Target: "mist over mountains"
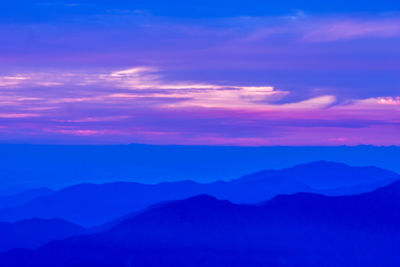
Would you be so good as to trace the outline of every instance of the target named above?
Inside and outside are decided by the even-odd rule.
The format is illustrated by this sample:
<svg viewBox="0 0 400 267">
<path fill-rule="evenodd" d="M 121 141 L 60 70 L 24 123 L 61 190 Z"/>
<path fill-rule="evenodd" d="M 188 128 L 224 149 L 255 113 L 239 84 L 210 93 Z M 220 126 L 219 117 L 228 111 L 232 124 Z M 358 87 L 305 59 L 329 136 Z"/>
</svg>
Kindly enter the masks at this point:
<svg viewBox="0 0 400 267">
<path fill-rule="evenodd" d="M 0 197 L 0 266 L 14 267 L 47 266 L 73 267 L 88 266 L 112 267 L 135 266 L 398 266 L 400 262 L 397 246 L 400 239 L 400 176 L 396 172 L 372 166 L 357 167 L 341 163 L 321 160 L 280 169 L 267 169 L 237 177 L 233 179 L 202 183 L 189 180 L 151 184 L 133 182 L 89 183 L 80 183 L 57 190 L 39 188 Z"/>
<path fill-rule="evenodd" d="M 36 198 L 17 206 L 0 209 L 0 221 L 8 221 L 12 222 L 34 218 L 50 219 L 59 218 L 87 227 L 97 226 L 132 212 L 141 210 L 158 202 L 181 199 L 201 194 L 205 194 L 240 204 L 254 204 L 268 200 L 280 194 L 291 194 L 301 192 L 319 193 L 327 195 L 341 195 L 356 194 L 373 190 L 379 187 L 384 186 L 398 179 L 399 175 L 394 172 L 374 167 L 351 167 L 344 164 L 323 161 L 319 161 L 280 170 L 267 170 L 247 175 L 231 181 L 220 181 L 209 183 L 199 183 L 192 181 L 187 181 L 153 184 L 145 184 L 125 182 L 118 182 L 102 184 L 79 184 L 48 194 L 47 190 L 45 195 Z"/>
<path fill-rule="evenodd" d="M 325 1 L 317 0 L 243 1 L 221 0 L 15 0 L 2 2 L 0 9 L 0 267 L 400 267 L 400 0 L 345 0 Z"/>
<path fill-rule="evenodd" d="M 400 237 L 400 185 L 398 181 L 390 185 L 361 195 L 330 197 L 307 193 L 279 196 L 265 203 L 256 205 L 240 205 L 205 195 L 196 196 L 183 200 L 162 203 L 137 214 L 100 233 L 80 236 L 58 241 L 51 242 L 37 250 L 12 250 L 0 255 L 0 263 L 10 266 L 170 266 L 344 266 L 398 266 L 400 259 L 396 245 Z"/>
<path fill-rule="evenodd" d="M 87 230 L 82 227 L 60 219 L 51 219 L 47 220 L 34 218 L 36 219 L 31 219 L 12 223 L 0 222 L 0 253 L 10 249 L 17 248 L 35 249 L 46 244 L 48 242 L 54 240 L 62 239 L 87 233 Z"/>
<path fill-rule="evenodd" d="M 85 146 L 61 145 L 12 145 L 0 144 L 0 171 L 2 178 L 0 182 L 0 196 L 32 188 L 47 187 L 58 189 L 85 182 L 104 183 L 119 181 L 125 181 L 145 183 L 153 183 L 171 181 L 191 180 L 203 183 L 219 180 L 231 180 L 252 173 L 267 169 L 280 169 L 310 162 L 324 160 L 328 161 L 341 162 L 354 166 L 375 166 L 399 172 L 400 147 L 389 147 L 363 146 L 348 147 L 344 146 L 336 147 L 250 147 L 206 146 L 167 146 L 145 145 Z"/>
</svg>

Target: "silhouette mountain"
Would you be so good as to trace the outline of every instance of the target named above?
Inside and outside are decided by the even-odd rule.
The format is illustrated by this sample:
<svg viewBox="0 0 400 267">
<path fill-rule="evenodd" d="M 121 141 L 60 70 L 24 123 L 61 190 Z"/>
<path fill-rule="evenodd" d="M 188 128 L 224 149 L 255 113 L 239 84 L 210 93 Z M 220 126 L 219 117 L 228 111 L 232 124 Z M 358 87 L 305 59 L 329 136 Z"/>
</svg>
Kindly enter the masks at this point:
<svg viewBox="0 0 400 267">
<path fill-rule="evenodd" d="M 361 167 L 351 167 L 345 164 L 325 161 L 319 161 L 300 165 L 280 170 L 265 170 L 244 176 L 234 181 L 238 182 L 261 181 L 267 180 L 271 177 L 287 178 L 307 185 L 317 190 L 324 190 L 355 187 L 376 184 L 375 189 L 385 183 L 387 185 L 398 179 L 399 175 L 394 172 L 371 166 Z"/>
<path fill-rule="evenodd" d="M 54 191 L 48 188 L 37 188 L 29 190 L 24 191 L 20 193 L 14 194 L 12 195 L 0 196 L 0 209 L 2 209 L 17 206 L 22 205 L 30 201 L 39 197 L 46 196 L 48 196 L 54 193 Z"/>
<path fill-rule="evenodd" d="M 275 168 L 279 169 L 322 159 L 332 161 L 344 162 L 351 165 L 362 165 L 367 164 L 393 170 L 400 173 L 400 166 L 397 161 L 400 156 L 400 147 L 392 146 L 367 146 L 293 147 L 278 146 L 258 147 L 204 146 L 165 146 L 133 144 L 129 145 L 98 145 L 94 146 L 76 145 L 28 145 L 0 144 L 0 195 L 7 194 L 12 191 L 20 191 L 21 186 L 31 188 L 43 185 L 53 188 L 59 188 L 63 185 L 71 185 L 84 181 L 96 183 L 103 183 L 115 181 L 132 181 L 146 183 L 156 183 L 173 179 L 177 180 L 194 180 L 203 183 L 214 181 L 218 179 L 230 180 L 258 170 Z"/>
<path fill-rule="evenodd" d="M 388 186 L 369 193 L 352 196 L 329 197 L 316 194 L 304 193 L 278 196 L 268 202 L 258 205 L 240 205 L 205 195 L 198 196 L 179 201 L 165 202 L 148 209 L 122 222 L 110 229 L 97 234 L 75 237 L 64 240 L 51 242 L 37 250 L 15 250 L 0 255 L 0 265 L 13 267 L 28 266 L 200 266 L 399 266 L 400 260 L 397 243 L 400 237 L 400 182 L 396 182 Z"/>
<path fill-rule="evenodd" d="M 85 229 L 81 227 L 60 219 L 45 220 L 39 219 L 33 219 L 12 223 L 0 222 L 0 252 L 15 248 L 28 248 L 33 249 L 41 246 L 52 240 L 63 239 L 77 235 L 80 235 L 86 233 Z"/>
<path fill-rule="evenodd" d="M 334 190 L 336 186 L 353 186 L 336 189 L 335 194 L 340 194 L 340 190 L 348 194 L 352 192 L 361 193 L 357 188 L 372 190 L 395 179 L 399 176 L 394 172 L 372 167 L 352 167 L 342 164 L 326 162 L 317 162 L 286 169 L 265 171 L 243 177 L 229 182 L 219 181 L 212 183 L 202 184 L 191 181 L 174 182 L 172 183 L 146 184 L 122 182 L 103 184 L 81 184 L 69 187 L 49 195 L 35 199 L 21 206 L 0 210 L 0 221 L 16 221 L 38 217 L 43 218 L 60 218 L 83 226 L 90 227 L 102 224 L 135 211 L 139 211 L 150 205 L 163 201 L 181 199 L 201 194 L 206 194 L 241 204 L 252 204 L 267 200 L 279 194 L 290 194 L 300 192 L 324 192 L 328 190 Z M 325 187 L 319 191 L 308 186 L 305 182 L 315 185 L 320 185 L 318 179 L 324 181 L 325 185 L 334 186 L 330 189 Z"/>
</svg>

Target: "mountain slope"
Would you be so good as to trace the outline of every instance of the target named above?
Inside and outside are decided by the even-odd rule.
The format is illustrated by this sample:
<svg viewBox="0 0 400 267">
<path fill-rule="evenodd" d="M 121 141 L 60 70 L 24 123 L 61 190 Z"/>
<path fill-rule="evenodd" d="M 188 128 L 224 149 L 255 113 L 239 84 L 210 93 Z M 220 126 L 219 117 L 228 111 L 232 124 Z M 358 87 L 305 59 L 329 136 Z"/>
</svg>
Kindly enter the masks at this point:
<svg viewBox="0 0 400 267">
<path fill-rule="evenodd" d="M 312 189 L 298 182 L 293 182 L 288 179 L 265 181 L 261 187 L 259 183 L 236 184 L 222 181 L 208 184 L 200 184 L 195 182 L 189 181 L 151 185 L 135 183 L 126 183 L 120 182 L 100 185 L 90 184 L 82 184 L 66 188 L 55 193 L 50 196 L 38 198 L 24 205 L 7 209 L 0 210 L 0 220 L 7 221 L 17 221 L 36 217 L 43 218 L 61 218 L 77 224 L 89 227 L 102 224 L 106 222 L 132 212 L 141 210 L 157 202 L 180 199 L 200 194 L 207 194 L 240 203 L 255 203 L 272 197 L 279 193 L 292 193 L 306 191 L 312 191 Z"/>
<path fill-rule="evenodd" d="M 122 222 L 111 229 L 94 235 L 77 237 L 61 241 L 52 242 L 35 251 L 14 251 L 0 255 L 0 263 L 9 266 L 158 266 L 330 266 L 399 266 L 400 260 L 397 244 L 400 239 L 400 181 L 376 191 L 355 196 L 331 197 L 305 193 L 286 196 L 279 196 L 263 204 L 255 206 L 240 205 L 203 195 L 180 201 L 169 202 L 158 205 Z"/>
<path fill-rule="evenodd" d="M 22 205 L 31 201 L 39 197 L 48 196 L 54 193 L 54 191 L 50 189 L 46 188 L 38 188 L 29 190 L 19 193 L 11 195 L 1 196 L 0 197 L 0 209 L 2 209 Z"/>
<path fill-rule="evenodd" d="M 97 185 L 93 184 L 83 184 L 72 186 L 56 192 L 48 196 L 37 198 L 24 205 L 0 210 L 0 221 L 15 221 L 33 218 L 61 218 L 77 224 L 89 227 L 102 224 L 114 219 L 149 206 L 158 202 L 179 199 L 201 194 L 206 194 L 237 203 L 251 204 L 267 200 L 279 194 L 290 194 L 300 192 L 319 192 L 303 182 L 307 182 L 317 185 L 314 181 L 320 179 L 331 186 L 356 185 L 362 182 L 376 182 L 362 188 L 372 190 L 382 184 L 385 185 L 399 176 L 395 173 L 372 167 L 352 167 L 342 164 L 326 162 L 318 162 L 297 166 L 289 169 L 265 171 L 250 175 L 228 182 L 219 181 L 214 183 L 202 184 L 190 181 L 175 182 L 171 183 L 147 184 L 121 182 Z M 352 192 L 360 193 L 360 186 L 354 186 L 351 188 L 337 189 L 334 194 L 339 194 L 344 191 L 348 194 Z M 325 192 L 329 189 L 325 189 L 321 192 Z"/>
<path fill-rule="evenodd" d="M 33 219 L 29 220 L 13 223 L 8 223 L 0 222 L 0 252 L 15 248 L 37 248 L 52 240 L 63 239 L 77 235 L 83 234 L 87 231 L 83 228 L 63 220 L 56 219 L 50 220 Z"/>
<path fill-rule="evenodd" d="M 280 170 L 265 170 L 244 176 L 234 181 L 242 183 L 252 181 L 264 181 L 274 177 L 285 178 L 297 181 L 318 190 L 334 189 L 344 187 L 352 187 L 360 185 L 365 185 L 377 183 L 382 182 L 389 184 L 400 177 L 397 173 L 379 168 L 370 166 L 362 167 L 355 167 L 340 163 L 320 161 L 299 165 L 293 167 Z"/>
<path fill-rule="evenodd" d="M 263 169 L 282 168 L 299 164 L 323 159 L 333 161 L 345 162 L 351 165 L 368 164 L 400 172 L 398 161 L 400 154 L 400 147 L 347 146 L 331 147 L 256 147 L 180 146 L 130 145 L 101 146 L 59 145 L 16 145 L 0 144 L 0 194 L 8 193 L 12 190 L 17 190 L 35 187 L 40 184 L 56 188 L 62 185 L 69 185 L 84 181 L 90 182 L 133 181 L 147 183 L 153 183 L 172 179 L 179 180 L 188 179 L 203 182 L 209 182 L 219 179 L 228 180 Z"/>
</svg>

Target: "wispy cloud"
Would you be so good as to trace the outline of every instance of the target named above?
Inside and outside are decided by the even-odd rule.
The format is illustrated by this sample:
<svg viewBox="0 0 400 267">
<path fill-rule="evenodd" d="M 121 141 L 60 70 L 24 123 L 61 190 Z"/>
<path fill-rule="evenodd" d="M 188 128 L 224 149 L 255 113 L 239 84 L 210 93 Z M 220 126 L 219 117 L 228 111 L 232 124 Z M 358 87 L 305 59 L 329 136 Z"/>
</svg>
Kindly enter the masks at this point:
<svg viewBox="0 0 400 267">
<path fill-rule="evenodd" d="M 14 77 L 25 77 L 20 79 L 15 79 L 11 86 L 21 90 L 25 89 L 29 90 L 36 87 L 49 87 L 51 91 L 58 92 L 56 97 L 42 99 L 36 96 L 24 96 L 20 97 L 10 96 L 6 96 L 0 99 L 11 104 L 26 101 L 42 100 L 42 102 L 53 103 L 55 104 L 81 102 L 105 102 L 119 99 L 122 100 L 150 98 L 158 99 L 163 98 L 168 99 L 180 99 L 181 104 L 176 104 L 174 100 L 170 106 L 193 106 L 216 107 L 242 107 L 261 106 L 270 100 L 275 100 L 283 97 L 290 93 L 286 91 L 279 91 L 271 86 L 254 86 L 224 85 L 188 82 L 172 82 L 164 81 L 157 68 L 141 67 L 115 71 L 108 73 L 73 73 L 69 72 L 65 73 L 38 73 L 20 74 Z M 70 94 L 64 92 L 66 86 L 71 88 L 79 88 L 78 92 Z M 97 87 L 102 89 L 94 91 L 92 87 Z M 9 78 L 7 77 L 0 77 L 0 80 Z"/>
<path fill-rule="evenodd" d="M 11 85 L 0 88 L 0 119 L 3 126 L 0 131 L 0 141 L 12 133 L 17 137 L 23 132 L 27 135 L 48 140 L 68 140 L 72 142 L 95 143 L 121 143 L 138 142 L 168 144 L 225 144 L 229 145 L 310 144 L 357 144 L 364 143 L 379 144 L 396 143 L 395 137 L 373 140 L 372 136 L 365 137 L 372 128 L 377 136 L 380 128 L 392 133 L 400 124 L 397 114 L 400 108 L 398 97 L 377 97 L 360 100 L 354 99 L 343 104 L 338 104 L 337 96 L 320 92 L 298 101 L 283 101 L 293 92 L 276 89 L 273 85 L 254 86 L 226 83 L 202 83 L 190 81 L 173 81 L 164 76 L 162 68 L 138 67 L 106 72 L 61 72 L 20 73 L 2 77 L 26 77 Z M 53 86 L 45 85 L 50 82 L 58 84 Z"/>
<path fill-rule="evenodd" d="M 400 37 L 400 19 L 396 18 L 390 19 L 370 20 L 372 19 L 360 19 L 338 18 L 339 19 L 327 20 L 322 20 L 319 22 L 314 22 L 304 33 L 301 39 L 302 41 L 311 42 L 331 42 L 356 39 L 365 38 L 377 38 Z"/>
<path fill-rule="evenodd" d="M 242 144 L 246 145 L 295 144 L 400 144 L 398 135 L 400 102 L 397 91 L 400 85 L 399 64 L 400 17 L 398 13 L 384 14 L 333 14 L 322 16 L 300 12 L 294 15 L 191 18 L 174 19 L 130 10 L 105 10 L 82 17 L 71 17 L 61 23 L 58 17 L 53 22 L 6 24 L 0 22 L 0 139 L 95 143 L 122 143 L 137 142 L 171 144 Z M 69 12 L 83 7 L 62 7 Z"/>
<path fill-rule="evenodd" d="M 36 117 L 40 116 L 40 114 L 28 113 L 0 113 L 0 118 L 3 119 L 12 119 L 27 118 Z"/>
</svg>

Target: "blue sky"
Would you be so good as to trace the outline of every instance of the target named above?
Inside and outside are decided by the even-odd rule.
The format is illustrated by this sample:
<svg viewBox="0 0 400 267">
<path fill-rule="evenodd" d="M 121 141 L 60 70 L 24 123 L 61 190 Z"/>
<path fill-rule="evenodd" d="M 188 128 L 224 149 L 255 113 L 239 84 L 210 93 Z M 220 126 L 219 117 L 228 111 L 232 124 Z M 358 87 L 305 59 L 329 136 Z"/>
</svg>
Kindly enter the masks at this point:
<svg viewBox="0 0 400 267">
<path fill-rule="evenodd" d="M 210 1 L 183 1 L 179 0 L 163 1 L 123 1 L 119 0 L 113 1 L 66 1 L 62 0 L 46 1 L 24 1 L 19 0 L 7 2 L 2 4 L 1 14 L 3 20 L 7 19 L 10 21 L 41 21 L 62 19 L 81 16 L 105 13 L 111 9 L 145 11 L 157 16 L 163 16 L 183 18 L 199 18 L 247 16 L 266 16 L 287 15 L 296 12 L 301 11 L 313 14 L 338 14 L 361 13 L 377 13 L 394 12 L 399 11 L 400 5 L 398 1 L 389 0 L 375 1 L 347 1 L 343 0 L 333 1 L 319 1 L 315 0 L 311 1 L 292 0 L 280 1 L 263 1 L 259 0 L 237 1 L 220 0 Z"/>
</svg>

